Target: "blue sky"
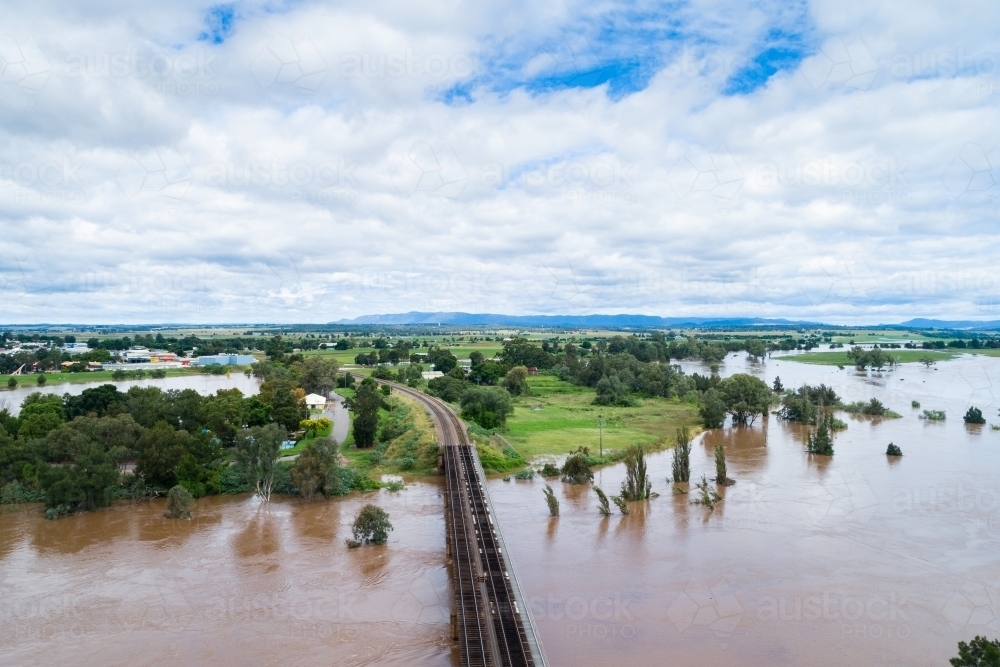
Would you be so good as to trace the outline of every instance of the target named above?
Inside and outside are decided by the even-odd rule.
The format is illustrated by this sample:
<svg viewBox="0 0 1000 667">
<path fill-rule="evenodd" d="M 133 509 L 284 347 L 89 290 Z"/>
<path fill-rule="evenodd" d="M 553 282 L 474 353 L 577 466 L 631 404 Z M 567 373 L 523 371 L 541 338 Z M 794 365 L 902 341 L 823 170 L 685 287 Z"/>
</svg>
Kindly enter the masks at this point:
<svg viewBox="0 0 1000 667">
<path fill-rule="evenodd" d="M 317 2 L 151 3 L 123 9 L 85 1 L 47 8 L 11 6 L 0 34 L 0 309 L 7 322 L 329 321 L 368 313 L 419 310 L 787 317 L 854 323 L 898 321 L 914 317 L 1000 319 L 1000 285 L 993 277 L 999 195 L 1000 41 L 993 33 L 1000 8 L 982 1 L 946 8 L 930 2 L 741 2 L 473 3 Z"/>
</svg>

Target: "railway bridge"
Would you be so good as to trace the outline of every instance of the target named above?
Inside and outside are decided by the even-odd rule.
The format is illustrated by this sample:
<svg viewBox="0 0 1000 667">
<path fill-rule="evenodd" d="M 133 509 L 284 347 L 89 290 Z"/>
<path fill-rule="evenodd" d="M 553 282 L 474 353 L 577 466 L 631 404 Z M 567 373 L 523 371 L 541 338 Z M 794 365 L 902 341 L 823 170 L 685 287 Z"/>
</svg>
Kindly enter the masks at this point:
<svg viewBox="0 0 1000 667">
<path fill-rule="evenodd" d="M 449 406 L 436 398 L 396 383 L 382 382 L 392 386 L 393 390 L 418 400 L 429 413 L 437 431 L 439 444 L 439 467 L 446 477 L 445 511 L 446 515 L 447 551 L 456 596 L 451 619 L 453 638 L 459 642 L 461 666 L 466 667 L 544 667 L 545 661 L 537 632 L 519 586 L 485 483 L 485 475 L 474 444 L 470 443 L 464 425 Z"/>
</svg>

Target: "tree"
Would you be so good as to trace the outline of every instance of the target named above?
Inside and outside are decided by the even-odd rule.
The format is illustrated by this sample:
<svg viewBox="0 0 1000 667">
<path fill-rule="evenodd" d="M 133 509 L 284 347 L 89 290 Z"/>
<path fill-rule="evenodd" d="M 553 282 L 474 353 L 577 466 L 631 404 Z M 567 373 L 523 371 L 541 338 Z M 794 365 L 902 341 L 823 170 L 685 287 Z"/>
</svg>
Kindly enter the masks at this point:
<svg viewBox="0 0 1000 667">
<path fill-rule="evenodd" d="M 715 388 L 709 388 L 703 395 L 699 408 L 699 412 L 706 428 L 720 428 L 724 426 L 725 420 L 727 414 L 726 405 Z"/>
<path fill-rule="evenodd" d="M 733 418 L 734 424 L 745 425 L 752 425 L 757 417 L 767 412 L 772 398 L 772 392 L 763 381 L 754 376 L 740 373 L 729 377 L 721 381 L 718 386 L 721 398 L 726 406 L 726 410 Z"/>
<path fill-rule="evenodd" d="M 763 340 L 748 338 L 745 343 L 747 351 L 749 356 L 755 359 L 762 359 L 766 353 L 766 346 Z"/>
<path fill-rule="evenodd" d="M 1000 667 L 1000 640 L 989 640 L 983 636 L 977 636 L 969 643 L 960 641 L 958 645 L 959 656 L 949 660 L 953 667 Z"/>
<path fill-rule="evenodd" d="M 310 500 L 318 493 L 326 490 L 331 478 L 332 471 L 337 465 L 337 459 L 338 455 L 336 442 L 332 438 L 324 437 L 312 442 L 301 452 L 291 470 L 292 481 L 306 500 Z"/>
<path fill-rule="evenodd" d="M 594 490 L 599 499 L 599 512 L 604 516 L 610 516 L 611 513 L 608 498 L 600 487 L 595 486 Z"/>
<path fill-rule="evenodd" d="M 168 493 L 167 500 L 167 511 L 164 517 L 174 519 L 191 518 L 192 513 L 191 511 L 194 505 L 194 499 L 187 489 L 182 486 L 178 485 L 171 488 Z"/>
<path fill-rule="evenodd" d="M 687 428 L 681 428 L 677 430 L 677 441 L 674 450 L 672 464 L 673 483 L 688 482 L 690 478 L 690 453 L 691 449 L 689 433 Z"/>
<path fill-rule="evenodd" d="M 350 402 L 350 407 L 354 414 L 353 431 L 356 446 L 360 449 L 373 447 L 378 424 L 378 411 L 382 404 L 382 398 L 378 390 L 377 382 L 370 378 L 365 378 L 358 386 L 354 397 Z"/>
<path fill-rule="evenodd" d="M 981 410 L 973 406 L 968 409 L 963 418 L 966 424 L 985 424 L 986 422 Z"/>
<path fill-rule="evenodd" d="M 834 455 L 833 443 L 832 414 L 825 414 L 818 417 L 818 425 L 815 434 L 811 433 L 807 435 L 807 450 L 809 454 L 828 456 Z"/>
<path fill-rule="evenodd" d="M 716 470 L 716 484 L 725 486 L 729 486 L 732 482 L 727 475 L 727 466 L 725 454 L 725 450 L 721 444 L 716 446 L 714 451 Z"/>
<path fill-rule="evenodd" d="M 185 445 L 190 438 L 186 431 L 175 431 L 169 423 L 161 420 L 140 437 L 136 445 L 138 452 L 138 459 L 135 474 L 142 475 L 149 484 L 169 488 L 175 485 L 177 469 L 186 451 Z"/>
<path fill-rule="evenodd" d="M 530 395 L 530 386 L 527 381 L 528 375 L 527 367 L 523 366 L 515 366 L 508 371 L 504 377 L 502 385 L 512 396 Z"/>
<path fill-rule="evenodd" d="M 781 381 L 780 376 L 776 376 L 773 382 L 772 389 L 775 393 L 783 393 L 784 389 L 783 385 Z"/>
<path fill-rule="evenodd" d="M 631 397 L 628 385 L 619 378 L 618 375 L 606 375 L 597 382 L 595 387 L 596 393 L 594 403 L 600 405 L 611 405 L 625 407 L 633 407 L 637 402 Z"/>
<path fill-rule="evenodd" d="M 550 485 L 546 484 L 544 491 L 546 501 L 551 517 L 555 517 L 559 515 L 559 504 L 558 500 L 555 496 L 552 488 Z"/>
<path fill-rule="evenodd" d="M 299 370 L 299 383 L 306 392 L 326 396 L 332 391 L 336 384 L 336 378 L 339 366 L 335 359 L 317 355 L 308 357 L 303 362 Z"/>
<path fill-rule="evenodd" d="M 924 364 L 926 368 L 930 368 L 931 366 L 936 364 L 936 360 L 932 356 L 928 355 L 923 355 L 919 360 L 920 363 Z"/>
<path fill-rule="evenodd" d="M 236 463 L 254 487 L 256 495 L 269 503 L 274 478 L 274 474 L 281 443 L 285 439 L 286 433 L 279 425 L 273 423 L 262 427 L 252 427 L 241 431 L 236 442 Z"/>
<path fill-rule="evenodd" d="M 886 453 L 887 456 L 902 456 L 902 452 L 900 447 L 892 443 L 889 443 Z"/>
<path fill-rule="evenodd" d="M 42 474 L 42 487 L 45 491 L 46 505 L 50 508 L 64 508 L 66 512 L 95 509 L 109 505 L 111 498 L 109 489 L 118 479 L 118 474 L 114 464 L 108 455 L 96 448 L 78 456 L 73 466 L 50 466 Z"/>
<path fill-rule="evenodd" d="M 626 476 L 622 483 L 620 496 L 627 501 L 645 500 L 651 498 L 651 482 L 647 473 L 647 467 L 643 448 L 637 445 L 627 448 L 625 459 Z"/>
<path fill-rule="evenodd" d="M 383 545 L 387 541 L 388 533 L 394 529 L 389 520 L 389 515 L 382 509 L 372 504 L 368 504 L 360 511 L 352 525 L 352 532 L 354 537 L 353 544 L 349 541 L 349 546 L 359 546 L 365 544 Z"/>
<path fill-rule="evenodd" d="M 592 481 L 594 476 L 586 456 L 583 452 L 577 452 L 567 458 L 562 468 L 563 481 L 575 484 L 582 484 Z"/>
<path fill-rule="evenodd" d="M 247 412 L 248 406 L 241 391 L 234 389 L 220 389 L 215 394 L 204 399 L 201 406 L 201 422 L 215 434 L 227 448 L 234 445 L 237 433 L 247 422 L 248 416 Z"/>
<path fill-rule="evenodd" d="M 472 351 L 469 356 L 471 364 L 471 368 L 475 369 L 477 366 L 485 361 L 485 357 L 482 352 L 478 351 Z"/>
<path fill-rule="evenodd" d="M 18 383 L 17 379 L 14 375 L 10 376 L 7 382 L 7 385 L 9 389 L 14 389 L 17 387 Z"/>
<path fill-rule="evenodd" d="M 102 416 L 113 406 L 122 405 L 125 401 L 126 395 L 118 391 L 114 384 L 107 384 L 97 387 L 86 389 L 78 396 L 64 396 L 64 407 L 65 415 L 68 420 L 91 413 Z"/>
<path fill-rule="evenodd" d="M 469 387 L 462 395 L 460 401 L 462 418 L 474 421 L 485 429 L 503 428 L 506 424 L 507 417 L 514 412 L 510 394 L 504 389 L 496 387 Z"/>
<path fill-rule="evenodd" d="M 480 363 L 473 365 L 468 377 L 470 382 L 485 385 L 494 385 L 502 378 L 504 378 L 504 367 L 499 363 L 492 361 L 480 361 Z M 509 387 L 505 384 L 509 391 Z"/>
</svg>

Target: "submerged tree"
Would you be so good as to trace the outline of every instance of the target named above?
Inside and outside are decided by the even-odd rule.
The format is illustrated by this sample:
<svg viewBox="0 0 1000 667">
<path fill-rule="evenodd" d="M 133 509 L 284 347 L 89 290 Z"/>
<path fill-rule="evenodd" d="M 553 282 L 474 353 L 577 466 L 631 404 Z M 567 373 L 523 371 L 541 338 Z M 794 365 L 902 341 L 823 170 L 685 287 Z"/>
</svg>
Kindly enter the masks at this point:
<svg viewBox="0 0 1000 667">
<path fill-rule="evenodd" d="M 628 515 L 629 511 L 626 501 L 620 496 L 613 496 L 611 499 L 619 509 L 622 515 Z"/>
<path fill-rule="evenodd" d="M 809 433 L 807 437 L 807 450 L 809 454 L 828 456 L 834 455 L 833 443 L 833 419 L 832 414 L 824 413 L 821 408 L 820 412 L 821 416 L 817 418 L 818 424 L 815 434 Z"/>
<path fill-rule="evenodd" d="M 718 485 L 729 486 L 735 483 L 735 481 L 728 478 L 727 473 L 727 466 L 725 454 L 725 450 L 721 444 L 714 449 L 716 470 L 716 478 L 715 480 Z"/>
<path fill-rule="evenodd" d="M 673 481 L 676 483 L 683 482 L 688 482 L 690 478 L 690 452 L 691 448 L 689 432 L 687 428 L 681 428 L 677 430 L 677 442 L 674 450 L 672 466 Z"/>
<path fill-rule="evenodd" d="M 559 515 L 559 504 L 558 500 L 555 496 L 552 488 L 550 485 L 546 485 L 544 491 L 546 501 L 550 514 L 550 516 L 555 517 Z"/>
<path fill-rule="evenodd" d="M 170 489 L 168 493 L 166 518 L 178 519 L 185 518 L 191 518 L 194 502 L 194 498 L 184 487 L 177 485 Z"/>
<path fill-rule="evenodd" d="M 899 446 L 889 442 L 886 453 L 887 456 L 902 456 L 902 452 Z"/>
<path fill-rule="evenodd" d="M 272 422 L 266 426 L 241 430 L 236 439 L 236 462 L 254 488 L 257 496 L 269 503 L 280 446 L 286 435 L 281 426 Z"/>
<path fill-rule="evenodd" d="M 985 424 L 986 422 L 981 410 L 975 406 L 969 408 L 963 418 L 966 424 Z"/>
<path fill-rule="evenodd" d="M 338 455 L 336 441 L 329 437 L 323 437 L 312 442 L 301 452 L 290 472 L 292 481 L 306 500 L 311 500 L 316 494 L 326 490 L 336 467 Z"/>
<path fill-rule="evenodd" d="M 372 504 L 367 504 L 359 513 L 352 525 L 353 540 L 347 540 L 348 546 L 353 548 L 365 544 L 381 545 L 387 541 L 389 531 L 393 530 L 388 514 L 380 508 Z"/>
<path fill-rule="evenodd" d="M 608 497 L 606 495 L 600 487 L 595 486 L 594 489 L 599 498 L 599 511 L 604 516 L 608 516 L 611 514 Z"/>
<path fill-rule="evenodd" d="M 586 455 L 582 452 L 577 452 L 567 458 L 562 468 L 563 481 L 575 484 L 581 484 L 589 482 L 593 480 L 593 474 Z"/>
<path fill-rule="evenodd" d="M 705 475 L 703 475 L 702 482 L 695 484 L 700 494 L 699 497 L 692 501 L 692 504 L 702 505 L 706 507 L 711 511 L 714 510 L 715 504 L 723 499 L 716 491 L 709 488 L 708 482 Z"/>
<path fill-rule="evenodd" d="M 621 487 L 621 497 L 630 501 L 645 500 L 651 497 L 651 483 L 647 473 L 647 467 L 643 448 L 639 446 L 634 446 L 627 449 L 625 458 L 626 476 Z"/>
</svg>

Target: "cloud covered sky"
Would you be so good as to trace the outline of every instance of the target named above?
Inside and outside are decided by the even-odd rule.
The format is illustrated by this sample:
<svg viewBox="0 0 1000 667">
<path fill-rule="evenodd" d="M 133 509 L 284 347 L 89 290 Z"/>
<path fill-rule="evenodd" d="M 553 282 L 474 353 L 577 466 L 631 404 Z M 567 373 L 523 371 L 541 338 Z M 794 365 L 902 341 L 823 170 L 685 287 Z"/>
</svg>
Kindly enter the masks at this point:
<svg viewBox="0 0 1000 667">
<path fill-rule="evenodd" d="M 236 2 L 110 3 L 99 0 L 3 2 L 0 29 L 0 322 L 323 322 L 365 314 L 416 310 L 550 314 L 639 313 L 669 316 L 748 316 L 805 318 L 842 323 L 892 322 L 916 316 L 1000 320 L 999 220 L 1000 210 L 1000 4 L 972 1 L 953 6 L 915 0 L 605 2 Z"/>
</svg>

